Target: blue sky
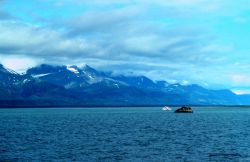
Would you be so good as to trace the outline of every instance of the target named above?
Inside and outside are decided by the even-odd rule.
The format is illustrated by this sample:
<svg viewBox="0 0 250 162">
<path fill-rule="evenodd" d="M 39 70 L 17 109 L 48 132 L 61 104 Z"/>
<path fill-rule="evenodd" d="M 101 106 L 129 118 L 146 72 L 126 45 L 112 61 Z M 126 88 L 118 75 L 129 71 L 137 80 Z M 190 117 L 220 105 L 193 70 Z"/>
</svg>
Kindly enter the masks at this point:
<svg viewBox="0 0 250 162">
<path fill-rule="evenodd" d="M 229 88 L 238 93 L 250 93 L 250 1 L 240 0 L 177 0 L 173 1 L 167 0 L 86 0 L 0 0 L 0 62 L 10 68 L 21 71 L 41 63 L 62 64 L 75 64 L 80 66 L 87 64 L 101 70 L 111 70 L 117 73 L 145 75 L 155 80 L 166 80 L 172 83 L 178 82 L 184 84 L 196 83 L 212 89 Z"/>
</svg>

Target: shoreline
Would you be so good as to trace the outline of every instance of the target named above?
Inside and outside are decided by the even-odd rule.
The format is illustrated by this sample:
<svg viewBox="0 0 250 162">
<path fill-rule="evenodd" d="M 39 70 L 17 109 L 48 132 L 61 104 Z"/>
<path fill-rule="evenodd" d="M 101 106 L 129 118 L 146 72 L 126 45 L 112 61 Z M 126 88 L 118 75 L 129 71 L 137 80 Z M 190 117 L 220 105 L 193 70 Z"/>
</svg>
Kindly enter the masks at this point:
<svg viewBox="0 0 250 162">
<path fill-rule="evenodd" d="M 162 107 L 166 105 L 41 105 L 37 106 L 27 105 L 20 105 L 14 106 L 16 105 L 11 105 L 5 106 L 7 105 L 1 106 L 0 104 L 0 109 L 10 109 L 27 108 L 133 108 L 157 107 Z M 237 107 L 246 108 L 250 108 L 250 105 L 186 105 L 193 108 L 200 107 L 209 108 L 209 107 L 213 108 L 215 107 L 219 108 L 230 107 Z M 177 108 L 182 106 L 184 105 L 167 105 L 170 107 L 175 107 Z"/>
</svg>

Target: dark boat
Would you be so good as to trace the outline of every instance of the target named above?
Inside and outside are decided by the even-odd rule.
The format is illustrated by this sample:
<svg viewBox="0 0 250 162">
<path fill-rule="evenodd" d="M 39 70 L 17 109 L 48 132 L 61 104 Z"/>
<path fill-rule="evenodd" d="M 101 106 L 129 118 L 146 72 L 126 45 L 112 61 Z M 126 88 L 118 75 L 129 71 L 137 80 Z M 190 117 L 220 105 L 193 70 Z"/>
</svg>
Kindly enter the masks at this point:
<svg viewBox="0 0 250 162">
<path fill-rule="evenodd" d="M 193 113 L 193 109 L 192 111 L 191 107 L 183 106 L 182 107 L 176 110 L 175 109 L 175 113 Z"/>
</svg>

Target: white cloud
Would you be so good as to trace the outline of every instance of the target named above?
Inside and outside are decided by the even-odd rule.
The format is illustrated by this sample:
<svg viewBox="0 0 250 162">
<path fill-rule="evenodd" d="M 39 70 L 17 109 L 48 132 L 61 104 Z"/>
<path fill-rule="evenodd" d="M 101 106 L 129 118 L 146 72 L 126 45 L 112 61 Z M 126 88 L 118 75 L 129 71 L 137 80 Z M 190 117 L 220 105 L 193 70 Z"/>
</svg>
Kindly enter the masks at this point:
<svg viewBox="0 0 250 162">
<path fill-rule="evenodd" d="M 250 90 L 248 89 L 233 89 L 232 91 L 236 94 L 240 95 L 245 94 L 250 94 Z"/>
<path fill-rule="evenodd" d="M 250 83 L 250 76 L 243 74 L 233 74 L 232 76 L 231 74 L 231 79 L 233 83 L 233 84 L 240 85 L 246 85 Z"/>
<path fill-rule="evenodd" d="M 89 43 L 83 38 L 68 38 L 63 35 L 63 33 L 58 31 L 47 28 L 39 27 L 31 25 L 15 22 L 5 22 L 0 24 L 0 48 L 2 52 L 9 55 L 14 54 L 26 55 L 37 56 L 44 56 L 59 55 L 55 57 L 58 57 L 68 55 L 72 55 L 81 53 L 83 54 L 95 49 L 95 45 Z"/>
<path fill-rule="evenodd" d="M 36 64 L 43 61 L 47 63 L 68 64 L 82 64 L 87 63 L 101 69 L 117 71 L 124 73 L 130 73 L 133 71 L 135 74 L 146 75 L 155 79 L 176 80 L 182 80 L 183 77 L 191 82 L 197 82 L 198 79 L 189 73 L 194 73 L 195 69 L 208 64 L 210 65 L 218 63 L 214 59 L 216 52 L 211 47 L 209 39 L 198 31 L 197 32 L 184 28 L 176 30 L 172 29 L 170 30 L 162 28 L 158 23 L 155 24 L 146 20 L 136 22 L 139 19 L 133 17 L 139 13 L 134 10 L 128 10 L 103 12 L 105 16 L 105 20 L 100 20 L 101 12 L 94 14 L 87 13 L 87 15 L 81 15 L 79 21 L 83 19 L 83 22 L 77 22 L 75 17 L 68 25 L 66 29 L 45 27 L 41 26 L 36 26 L 19 22 L 9 22 L 1 23 L 0 27 L 0 31 L 4 31 L 0 36 L 0 49 L 3 56 L 26 56 L 27 59 L 34 59 Z M 31 66 L 35 63 L 23 60 L 27 66 Z M 15 68 L 9 59 L 6 64 Z M 208 57 L 207 51 L 212 52 Z M 112 14 L 117 14 L 120 16 L 115 16 Z M 87 18 L 90 14 L 92 18 Z M 114 26 L 109 28 L 109 24 Z M 14 58 L 12 62 L 17 62 Z M 21 65 L 19 69 L 24 69 Z M 124 25 L 116 25 L 120 23 Z M 101 30 L 104 26 L 105 30 Z M 211 59 L 203 59 L 206 57 Z M 92 27 L 85 27 L 89 25 Z"/>
<path fill-rule="evenodd" d="M 14 70 L 18 72 L 22 72 L 21 73 L 26 71 L 27 69 L 28 68 L 33 67 L 42 62 L 41 60 L 37 60 L 33 58 L 30 58 L 26 56 L 14 55 L 8 56 L 4 56 L 0 54 L 1 59 L 0 63 L 4 65 L 6 67 L 10 69 Z"/>
<path fill-rule="evenodd" d="M 37 23 L 45 26 L 38 26 L 19 21 L 0 21 L 0 48 L 1 60 L 5 59 L 4 64 L 17 70 L 17 67 L 24 68 L 16 58 L 25 57 L 20 61 L 30 66 L 42 62 L 48 63 L 71 64 L 77 64 L 81 65 L 87 63 L 102 70 L 113 70 L 128 73 L 135 72 L 133 73 L 150 76 L 154 79 L 164 79 L 170 81 L 183 81 L 183 84 L 190 83 L 199 83 L 203 85 L 221 83 L 228 85 L 235 83 L 245 83 L 247 79 L 228 75 L 231 70 L 235 70 L 235 75 L 244 66 L 231 66 L 227 59 L 235 47 L 230 44 L 219 44 L 211 28 L 215 24 L 209 24 L 214 21 L 220 21 L 220 17 L 231 15 L 237 15 L 239 11 L 238 7 L 245 10 L 247 7 L 242 5 L 236 6 L 231 1 L 219 0 L 177 0 L 173 1 L 167 0 L 96 0 L 91 1 L 83 0 L 59 0 L 56 5 L 62 11 L 66 9 L 63 13 L 54 13 L 50 15 L 61 15 L 48 18 L 49 23 Z M 42 17 L 44 15 L 38 12 L 37 15 Z M 38 1 L 39 3 L 52 1 Z M 54 11 L 52 7 L 47 11 Z M 67 15 L 71 10 L 75 11 Z"/>
</svg>

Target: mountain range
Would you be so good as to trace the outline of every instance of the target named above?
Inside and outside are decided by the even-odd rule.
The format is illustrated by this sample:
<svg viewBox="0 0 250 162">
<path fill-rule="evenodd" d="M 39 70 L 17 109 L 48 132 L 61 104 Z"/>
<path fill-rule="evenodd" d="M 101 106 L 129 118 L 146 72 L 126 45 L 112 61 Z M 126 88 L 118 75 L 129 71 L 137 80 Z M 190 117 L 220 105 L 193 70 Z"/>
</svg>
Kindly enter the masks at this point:
<svg viewBox="0 0 250 162">
<path fill-rule="evenodd" d="M 145 76 L 137 76 L 115 75 L 111 72 L 107 72 L 99 71 L 87 65 L 81 68 L 74 66 L 60 66 L 44 64 L 28 69 L 25 74 L 20 74 L 1 65 L 0 66 L 0 107 L 61 107 L 74 106 L 78 107 L 85 106 L 139 106 L 162 105 L 250 105 L 250 95 L 236 95 L 231 91 L 226 89 L 222 90 L 210 90 L 196 84 L 187 85 L 175 84 L 171 84 L 165 81 L 154 81 Z"/>
</svg>

